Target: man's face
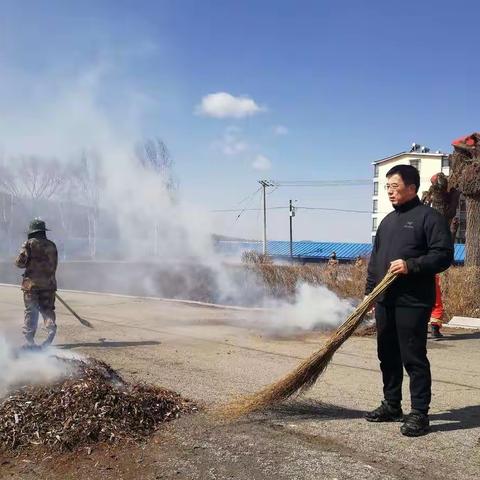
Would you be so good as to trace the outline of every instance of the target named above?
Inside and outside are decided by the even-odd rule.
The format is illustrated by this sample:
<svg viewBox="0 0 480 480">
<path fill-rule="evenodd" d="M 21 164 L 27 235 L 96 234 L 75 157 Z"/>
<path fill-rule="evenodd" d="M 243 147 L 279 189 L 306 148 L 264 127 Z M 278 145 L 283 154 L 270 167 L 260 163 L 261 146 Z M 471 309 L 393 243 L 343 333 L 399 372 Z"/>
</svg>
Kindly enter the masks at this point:
<svg viewBox="0 0 480 480">
<path fill-rule="evenodd" d="M 417 195 L 415 185 L 406 185 L 400 175 L 395 174 L 387 178 L 386 188 L 388 197 L 393 206 L 398 206 L 403 204 L 413 199 Z"/>
</svg>

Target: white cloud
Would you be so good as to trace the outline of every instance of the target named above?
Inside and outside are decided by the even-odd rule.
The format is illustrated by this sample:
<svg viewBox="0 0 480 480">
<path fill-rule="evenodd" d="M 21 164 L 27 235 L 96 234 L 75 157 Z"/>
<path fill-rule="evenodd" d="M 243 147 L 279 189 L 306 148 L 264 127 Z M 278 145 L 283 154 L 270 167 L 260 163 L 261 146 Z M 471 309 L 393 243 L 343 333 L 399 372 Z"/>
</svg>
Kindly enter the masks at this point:
<svg viewBox="0 0 480 480">
<path fill-rule="evenodd" d="M 278 136 L 287 135 L 289 132 L 288 128 L 286 126 L 282 125 L 277 125 L 273 127 L 273 133 Z"/>
<path fill-rule="evenodd" d="M 234 126 L 230 126 L 226 128 L 222 138 L 213 145 L 218 149 L 224 154 L 230 156 L 234 156 L 246 151 L 249 149 L 249 144 L 242 137 L 242 130 L 239 128 Z"/>
<path fill-rule="evenodd" d="M 271 160 L 265 156 L 260 154 L 258 154 L 254 160 L 252 164 L 252 166 L 255 170 L 259 170 L 264 171 L 268 170 L 271 168 L 272 164 Z"/>
<path fill-rule="evenodd" d="M 254 115 L 265 110 L 265 108 L 261 107 L 252 99 L 248 97 L 237 97 L 225 92 L 219 92 L 217 93 L 209 94 L 203 97 L 200 104 L 195 108 L 195 113 L 216 118 L 241 118 Z"/>
</svg>

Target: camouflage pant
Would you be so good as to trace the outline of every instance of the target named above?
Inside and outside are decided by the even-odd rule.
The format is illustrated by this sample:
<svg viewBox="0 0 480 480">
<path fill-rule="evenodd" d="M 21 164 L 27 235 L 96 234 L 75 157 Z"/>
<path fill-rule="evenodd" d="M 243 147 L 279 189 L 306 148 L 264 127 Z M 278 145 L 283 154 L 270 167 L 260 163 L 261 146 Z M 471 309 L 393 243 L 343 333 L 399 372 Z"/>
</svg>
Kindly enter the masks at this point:
<svg viewBox="0 0 480 480">
<path fill-rule="evenodd" d="M 44 320 L 44 324 L 48 334 L 47 338 L 43 344 L 48 345 L 54 340 L 57 328 L 56 324 L 55 305 L 55 290 L 32 290 L 30 291 L 24 291 L 24 299 L 25 309 L 23 334 L 28 344 L 34 343 L 34 338 L 38 324 L 39 313 L 41 313 Z"/>
</svg>

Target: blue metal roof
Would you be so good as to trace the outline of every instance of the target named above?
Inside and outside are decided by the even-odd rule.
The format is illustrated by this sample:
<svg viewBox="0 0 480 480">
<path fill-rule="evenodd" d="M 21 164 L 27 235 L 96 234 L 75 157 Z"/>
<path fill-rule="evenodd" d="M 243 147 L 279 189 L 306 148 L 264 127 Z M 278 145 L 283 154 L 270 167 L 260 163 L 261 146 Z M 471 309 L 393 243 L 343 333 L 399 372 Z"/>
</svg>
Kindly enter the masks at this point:
<svg viewBox="0 0 480 480">
<path fill-rule="evenodd" d="M 299 259 L 327 260 L 334 251 L 339 260 L 351 261 L 360 256 L 366 257 L 370 254 L 372 246 L 370 243 L 350 243 L 328 242 L 318 242 L 303 241 L 299 242 L 293 242 L 293 256 Z M 263 247 L 263 243 L 258 241 L 235 241 L 221 240 L 217 242 L 217 250 L 221 253 L 229 255 L 239 255 L 245 251 L 252 251 L 262 252 Z M 268 241 L 267 246 L 269 255 L 281 258 L 290 258 L 290 245 L 288 241 Z M 465 246 L 462 244 L 455 244 L 455 263 L 463 263 L 465 254 Z"/>
</svg>

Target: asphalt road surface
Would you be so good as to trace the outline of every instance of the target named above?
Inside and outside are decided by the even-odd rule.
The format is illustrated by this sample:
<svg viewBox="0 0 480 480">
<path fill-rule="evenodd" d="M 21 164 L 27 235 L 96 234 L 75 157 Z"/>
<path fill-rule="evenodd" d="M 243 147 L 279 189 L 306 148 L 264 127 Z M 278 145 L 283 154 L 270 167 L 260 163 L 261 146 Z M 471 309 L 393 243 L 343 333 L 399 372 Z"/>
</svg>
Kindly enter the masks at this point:
<svg viewBox="0 0 480 480">
<path fill-rule="evenodd" d="M 320 333 L 284 338 L 270 336 L 262 327 L 265 320 L 274 321 L 275 311 L 223 308 L 163 300 L 74 292 L 60 292 L 68 303 L 95 326 L 94 330 L 83 327 L 61 305 L 57 305 L 59 331 L 56 340 L 56 348 L 96 357 L 109 363 L 126 378 L 155 383 L 174 390 L 200 403 L 205 410 L 164 425 L 146 444 L 96 448 L 89 456 L 83 452 L 61 456 L 53 455 L 34 461 L 25 456 L 13 457 L 0 453 L 0 478 L 31 479 L 153 479 L 162 478 L 191 479 L 395 479 L 480 479 L 480 333 L 469 331 L 450 332 L 444 340 L 428 343 L 433 375 L 432 432 L 426 436 L 413 439 L 403 437 L 399 431 L 400 424 L 372 424 L 363 420 L 364 411 L 377 407 L 381 398 L 381 382 L 374 337 L 351 337 L 335 356 L 327 371 L 305 396 L 272 409 L 231 422 L 222 421 L 208 412 L 210 408 L 224 403 L 234 395 L 252 392 L 285 374 L 318 348 L 328 337 Z M 14 343 L 20 343 L 23 312 L 21 293 L 16 287 L 2 286 L 0 290 L 0 331 Z M 407 377 L 404 386 L 404 410 L 409 410 Z"/>
</svg>

